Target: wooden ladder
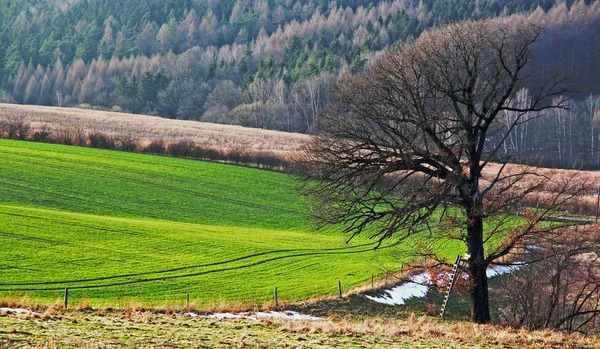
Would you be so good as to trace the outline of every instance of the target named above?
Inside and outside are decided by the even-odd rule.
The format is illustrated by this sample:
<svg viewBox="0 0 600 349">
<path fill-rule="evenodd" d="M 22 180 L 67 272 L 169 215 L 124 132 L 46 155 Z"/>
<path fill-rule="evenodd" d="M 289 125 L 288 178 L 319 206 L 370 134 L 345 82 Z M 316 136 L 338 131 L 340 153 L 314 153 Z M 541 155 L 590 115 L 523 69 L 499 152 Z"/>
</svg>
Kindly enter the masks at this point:
<svg viewBox="0 0 600 349">
<path fill-rule="evenodd" d="M 443 319 L 445 315 L 448 302 L 454 286 L 455 286 L 458 277 L 461 275 L 462 269 L 465 266 L 462 264 L 468 262 L 469 255 L 465 255 L 464 259 L 459 255 L 457 258 L 452 270 L 452 274 L 450 277 L 450 284 L 446 293 L 442 306 L 440 314 L 441 319 Z"/>
</svg>

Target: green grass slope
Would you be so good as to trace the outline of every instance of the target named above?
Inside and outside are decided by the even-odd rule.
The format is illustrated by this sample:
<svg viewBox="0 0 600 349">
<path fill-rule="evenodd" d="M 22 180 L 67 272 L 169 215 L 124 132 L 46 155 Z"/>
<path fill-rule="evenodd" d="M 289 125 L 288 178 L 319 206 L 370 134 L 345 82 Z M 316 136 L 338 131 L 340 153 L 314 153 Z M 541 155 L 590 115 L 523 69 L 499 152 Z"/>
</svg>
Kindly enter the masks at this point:
<svg viewBox="0 0 600 349">
<path fill-rule="evenodd" d="M 306 213 L 308 201 L 297 195 L 294 181 L 282 174 L 221 164 L 84 148 L 0 140 L 0 279 L 0 295 L 26 295 L 48 303 L 60 297 L 64 288 L 68 287 L 73 301 L 87 297 L 94 304 L 120 304 L 134 300 L 149 305 L 183 302 L 187 293 L 199 305 L 221 301 L 230 302 L 259 303 L 272 297 L 273 288 L 277 285 L 281 299 L 294 300 L 337 292 L 337 281 L 341 280 L 345 289 L 367 282 L 373 273 L 380 273 L 382 266 L 399 268 L 392 248 L 384 248 L 374 251 L 370 241 L 358 239 L 346 244 L 346 237 L 334 231 L 314 232 Z"/>
</svg>

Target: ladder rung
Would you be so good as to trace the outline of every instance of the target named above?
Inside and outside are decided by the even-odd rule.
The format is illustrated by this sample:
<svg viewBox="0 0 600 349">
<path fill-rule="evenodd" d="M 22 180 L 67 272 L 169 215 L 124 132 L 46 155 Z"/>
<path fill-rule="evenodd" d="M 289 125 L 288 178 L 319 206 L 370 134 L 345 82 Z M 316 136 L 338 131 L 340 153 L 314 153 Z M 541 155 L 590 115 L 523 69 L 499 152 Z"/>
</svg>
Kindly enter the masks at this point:
<svg viewBox="0 0 600 349">
<path fill-rule="evenodd" d="M 449 280 L 450 284 L 446 292 L 442 306 L 440 314 L 440 317 L 444 318 L 443 317 L 445 314 L 445 310 L 449 300 L 450 295 L 455 284 L 455 279 L 458 275 L 458 271 L 463 268 L 463 263 L 465 266 L 468 261 L 463 259 L 461 256 L 458 256 L 453 266 L 451 276 L 450 274 Z"/>
</svg>

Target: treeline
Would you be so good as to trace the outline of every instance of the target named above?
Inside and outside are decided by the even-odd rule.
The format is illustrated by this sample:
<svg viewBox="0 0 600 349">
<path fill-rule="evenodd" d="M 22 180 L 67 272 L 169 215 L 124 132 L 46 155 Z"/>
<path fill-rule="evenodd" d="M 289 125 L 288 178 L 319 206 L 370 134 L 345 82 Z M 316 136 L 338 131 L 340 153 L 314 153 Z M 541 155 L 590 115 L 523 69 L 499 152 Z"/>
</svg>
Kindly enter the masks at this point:
<svg viewBox="0 0 600 349">
<path fill-rule="evenodd" d="M 525 115 L 515 112 L 505 112 L 500 118 L 496 135 L 497 139 L 505 139 L 502 143 L 502 152 L 501 157 L 509 157 L 509 162 L 548 167 L 586 169 L 600 169 L 600 95 L 589 95 L 583 100 L 570 100 L 565 103 L 565 108 L 559 109 L 552 109 L 541 113 L 530 113 Z M 521 89 L 512 102 L 514 106 L 527 105 L 530 97 L 528 89 Z M 512 132 L 508 133 L 508 126 L 518 118 L 525 123 L 516 126 Z M 566 98 L 558 95 L 557 99 Z"/>
<path fill-rule="evenodd" d="M 30 104 L 68 106 L 83 104 L 101 108 L 159 115 L 171 118 L 191 119 L 297 132 L 311 132 L 319 111 L 326 105 L 330 83 L 340 74 L 359 71 L 380 52 L 390 46 L 410 41 L 427 28 L 467 18 L 484 18 L 523 12 L 550 10 L 555 1 L 487 1 L 465 0 L 443 1 L 381 1 L 345 0 L 335 2 L 310 0 L 286 1 L 245 0 L 231 1 L 202 0 L 176 2 L 102 1 L 40 1 L 34 4 L 13 0 L 0 0 L 6 3 L 0 16 L 0 54 L 2 101 Z M 567 9 L 571 2 L 561 2 Z"/>
<path fill-rule="evenodd" d="M 79 146 L 160 155 L 200 160 L 215 161 L 276 171 L 285 171 L 290 165 L 289 160 L 284 156 L 269 151 L 234 148 L 230 149 L 205 145 L 201 145 L 185 139 L 173 142 L 167 142 L 157 139 L 142 141 L 130 136 L 116 136 L 98 131 L 87 132 L 81 128 L 73 126 L 52 131 L 46 128 L 33 129 L 26 119 L 14 117 L 0 120 L 0 138 L 31 141 L 47 143 Z"/>
<path fill-rule="evenodd" d="M 427 28 L 466 18 L 494 17 L 515 25 L 524 22 L 533 23 L 545 29 L 543 37 L 533 48 L 532 76 L 547 76 L 558 71 L 570 77 L 578 93 L 568 118 L 553 116 L 554 124 L 540 120 L 520 131 L 519 142 L 511 138 L 505 149 L 513 155 L 513 161 L 526 162 L 535 154 L 535 164 L 544 165 L 595 167 L 598 161 L 598 130 L 583 121 L 585 99 L 591 94 L 600 94 L 600 64 L 600 2 L 542 1 L 405 1 L 270 1 L 239 0 L 234 2 L 211 0 L 184 1 L 176 8 L 168 1 L 163 3 L 128 1 L 101 1 L 39 2 L 25 7 L 23 1 L 0 0 L 8 10 L 0 13 L 0 45 L 8 49 L 0 50 L 0 67 L 4 67 L 0 90 L 0 102 L 65 106 L 81 106 L 186 119 L 296 132 L 312 132 L 319 114 L 328 103 L 329 90 L 338 75 L 360 71 L 388 47 L 410 41 Z M 53 56 L 44 60 L 42 46 L 47 40 L 57 41 L 50 45 Z M 82 45 L 88 37 L 88 47 L 98 49 L 88 55 Z M 97 36 L 86 35 L 95 26 L 102 29 Z M 143 12 L 135 10 L 136 6 L 147 7 Z"/>
<path fill-rule="evenodd" d="M 214 46 L 218 48 L 236 43 L 243 44 L 255 40 L 263 32 L 269 35 L 289 24 L 309 21 L 316 15 L 329 16 L 335 12 L 361 12 L 361 16 L 370 16 L 373 9 L 383 6 L 398 9 L 397 5 L 378 0 L 339 0 L 335 1 L 313 0 L 139 0 L 39 0 L 35 1 L 13 0 L 2 0 L 0 18 L 0 52 L 6 52 L 0 57 L 9 75 L 15 74 L 21 61 L 47 66 L 59 58 L 67 65 L 80 57 L 87 63 L 102 56 L 106 59 L 116 56 L 122 58 L 139 55 L 151 56 L 171 52 L 178 54 L 192 48 Z M 546 11 L 555 3 L 551 0 L 516 0 L 494 1 L 460 0 L 445 1 L 427 0 L 406 0 L 401 2 L 401 10 L 405 10 L 410 17 L 416 17 L 416 25 L 426 26 L 437 25 L 466 18 L 486 18 L 515 13 L 532 11 L 540 5 Z M 378 26 L 377 18 L 369 18 L 371 25 Z M 391 21 L 395 27 L 402 21 Z"/>
</svg>

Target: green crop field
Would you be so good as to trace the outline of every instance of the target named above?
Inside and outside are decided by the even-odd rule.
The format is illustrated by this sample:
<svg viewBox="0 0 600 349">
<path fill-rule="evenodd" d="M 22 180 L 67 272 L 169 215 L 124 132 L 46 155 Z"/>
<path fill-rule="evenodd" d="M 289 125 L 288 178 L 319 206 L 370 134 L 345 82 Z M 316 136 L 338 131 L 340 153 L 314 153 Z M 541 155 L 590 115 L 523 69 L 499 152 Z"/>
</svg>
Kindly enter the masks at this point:
<svg viewBox="0 0 600 349">
<path fill-rule="evenodd" d="M 345 289 L 363 284 L 374 274 L 380 276 L 383 268 L 398 269 L 400 263 L 396 256 L 398 247 L 385 246 L 375 251 L 373 241 L 359 238 L 346 245 L 346 237 L 332 228 L 325 231 L 314 231 L 308 216 L 308 199 L 298 196 L 295 182 L 284 174 L 223 164 L 94 149 L 4 140 L 0 141 L 0 294 L 11 297 L 25 295 L 41 302 L 55 302 L 67 286 L 74 301 L 88 298 L 92 304 L 123 304 L 127 302 L 141 302 L 147 305 L 183 303 L 188 292 L 191 300 L 200 306 L 213 302 L 241 302 L 247 304 L 259 304 L 272 298 L 273 288 L 278 287 L 280 299 L 293 300 L 336 293 L 339 279 Z"/>
</svg>

